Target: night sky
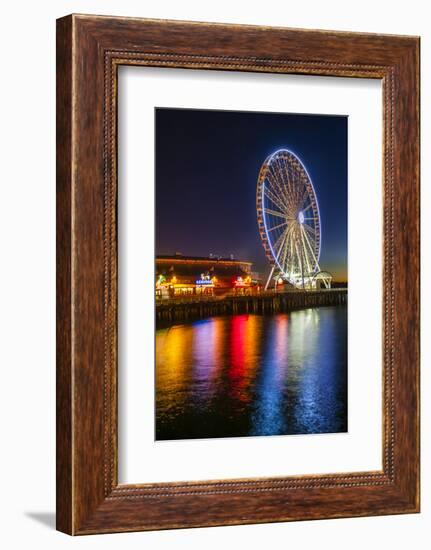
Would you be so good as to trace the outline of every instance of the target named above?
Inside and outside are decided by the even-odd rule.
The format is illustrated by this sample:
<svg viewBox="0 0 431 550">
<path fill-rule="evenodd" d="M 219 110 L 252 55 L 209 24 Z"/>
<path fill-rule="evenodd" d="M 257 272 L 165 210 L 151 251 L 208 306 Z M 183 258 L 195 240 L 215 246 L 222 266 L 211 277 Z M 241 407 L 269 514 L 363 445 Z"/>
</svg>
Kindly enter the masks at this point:
<svg viewBox="0 0 431 550">
<path fill-rule="evenodd" d="M 347 116 L 310 115 L 157 108 L 155 113 L 156 127 L 156 255 L 180 252 L 185 255 L 198 256 L 220 255 L 253 262 L 253 271 L 258 271 L 263 279 L 269 272 L 270 266 L 263 249 L 257 227 L 256 210 L 256 186 L 260 167 L 268 155 L 281 148 L 287 148 L 296 154 L 304 164 L 312 180 L 320 207 L 322 240 L 320 267 L 332 273 L 335 281 L 347 281 Z"/>
</svg>

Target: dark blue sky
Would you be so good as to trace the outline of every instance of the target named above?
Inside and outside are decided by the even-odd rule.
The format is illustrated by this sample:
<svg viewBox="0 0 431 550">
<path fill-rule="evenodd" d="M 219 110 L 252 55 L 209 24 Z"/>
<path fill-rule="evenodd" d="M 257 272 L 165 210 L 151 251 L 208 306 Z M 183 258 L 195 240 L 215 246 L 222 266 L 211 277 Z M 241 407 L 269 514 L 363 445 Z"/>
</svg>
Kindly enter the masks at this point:
<svg viewBox="0 0 431 550">
<path fill-rule="evenodd" d="M 295 153 L 304 164 L 312 180 L 320 207 L 322 234 L 320 269 L 330 271 L 336 280 L 347 281 L 347 117 L 339 116 L 290 114 L 156 108 L 156 254 L 171 254 L 178 252 L 188 255 L 207 256 L 211 253 L 224 256 L 232 254 L 237 258 L 254 262 L 253 269 L 264 275 L 270 271 L 257 228 L 255 197 L 257 180 L 260 168 L 266 157 L 277 149 L 286 148 Z"/>
</svg>

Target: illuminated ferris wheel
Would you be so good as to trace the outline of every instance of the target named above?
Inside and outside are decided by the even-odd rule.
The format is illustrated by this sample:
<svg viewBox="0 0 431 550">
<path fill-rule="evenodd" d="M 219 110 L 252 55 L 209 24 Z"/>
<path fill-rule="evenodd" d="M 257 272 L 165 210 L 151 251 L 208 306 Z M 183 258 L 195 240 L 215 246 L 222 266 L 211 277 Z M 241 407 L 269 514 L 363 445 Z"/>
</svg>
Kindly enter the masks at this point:
<svg viewBox="0 0 431 550">
<path fill-rule="evenodd" d="M 267 289 L 271 281 L 281 279 L 298 288 L 311 289 L 322 286 L 330 288 L 332 276 L 320 270 L 319 263 L 321 244 L 321 226 L 318 202 L 310 177 L 305 167 L 296 155 L 285 149 L 280 149 L 269 156 L 261 167 L 257 184 L 257 215 L 259 231 L 266 255 L 271 264 L 272 268 L 265 287 Z"/>
</svg>

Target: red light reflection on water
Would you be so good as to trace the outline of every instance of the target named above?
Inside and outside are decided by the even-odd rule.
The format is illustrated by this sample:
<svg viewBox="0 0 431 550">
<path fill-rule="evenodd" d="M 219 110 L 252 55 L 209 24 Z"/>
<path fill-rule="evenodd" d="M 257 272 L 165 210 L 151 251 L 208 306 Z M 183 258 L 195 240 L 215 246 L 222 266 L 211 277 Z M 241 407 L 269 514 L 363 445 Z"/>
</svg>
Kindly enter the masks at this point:
<svg viewBox="0 0 431 550">
<path fill-rule="evenodd" d="M 255 379 L 257 363 L 261 329 L 260 325 L 261 321 L 259 317 L 246 315 L 238 315 L 231 320 L 230 329 L 229 353 L 230 357 L 228 373 L 230 396 L 243 402 L 249 402 L 251 398 L 250 391 Z"/>
</svg>

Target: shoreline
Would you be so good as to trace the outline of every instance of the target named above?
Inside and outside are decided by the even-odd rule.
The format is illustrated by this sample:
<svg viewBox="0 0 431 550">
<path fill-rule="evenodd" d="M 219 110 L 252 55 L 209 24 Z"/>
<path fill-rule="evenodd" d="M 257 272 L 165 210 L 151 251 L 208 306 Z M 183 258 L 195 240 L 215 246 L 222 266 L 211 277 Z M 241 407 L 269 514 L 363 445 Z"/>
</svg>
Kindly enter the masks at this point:
<svg viewBox="0 0 431 550">
<path fill-rule="evenodd" d="M 156 330 L 160 328 L 166 328 L 178 324 L 219 316 L 231 316 L 239 314 L 272 314 L 317 307 L 334 306 L 347 304 L 348 296 L 348 289 L 331 289 L 329 290 L 305 291 L 297 291 L 281 293 L 269 293 L 247 296 L 227 296 L 223 298 L 215 298 L 170 301 L 156 304 L 155 317 Z"/>
</svg>

